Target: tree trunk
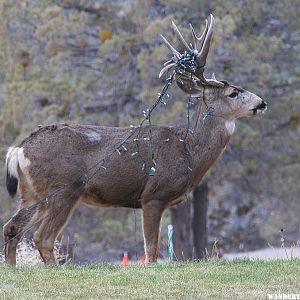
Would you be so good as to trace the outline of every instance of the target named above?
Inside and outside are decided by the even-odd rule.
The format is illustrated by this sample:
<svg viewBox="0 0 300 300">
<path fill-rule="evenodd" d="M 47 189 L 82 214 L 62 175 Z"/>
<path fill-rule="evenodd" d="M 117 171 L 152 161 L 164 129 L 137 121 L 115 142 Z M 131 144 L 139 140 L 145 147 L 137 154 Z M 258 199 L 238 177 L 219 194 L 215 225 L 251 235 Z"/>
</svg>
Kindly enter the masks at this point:
<svg viewBox="0 0 300 300">
<path fill-rule="evenodd" d="M 192 203 L 191 199 L 187 199 L 189 200 L 183 202 L 176 206 L 171 208 L 171 221 L 173 226 L 174 232 L 173 236 L 174 246 L 174 251 L 175 261 L 189 260 L 193 258 L 193 244 L 192 221 L 191 217 L 192 213 Z"/>
<path fill-rule="evenodd" d="M 205 179 L 202 184 L 195 188 L 193 192 L 193 220 L 192 225 L 193 235 L 193 239 L 195 251 L 195 258 L 200 259 L 205 258 L 208 237 L 207 236 L 207 221 L 208 199 L 208 183 Z"/>
<path fill-rule="evenodd" d="M 205 258 L 207 243 L 207 220 L 208 198 L 208 184 L 205 180 L 200 186 L 196 187 L 194 191 L 188 196 L 188 200 L 176 206 L 171 208 L 171 221 L 173 226 L 174 232 L 173 236 L 174 246 L 175 260 L 179 261 L 193 259 L 200 259 Z"/>
</svg>

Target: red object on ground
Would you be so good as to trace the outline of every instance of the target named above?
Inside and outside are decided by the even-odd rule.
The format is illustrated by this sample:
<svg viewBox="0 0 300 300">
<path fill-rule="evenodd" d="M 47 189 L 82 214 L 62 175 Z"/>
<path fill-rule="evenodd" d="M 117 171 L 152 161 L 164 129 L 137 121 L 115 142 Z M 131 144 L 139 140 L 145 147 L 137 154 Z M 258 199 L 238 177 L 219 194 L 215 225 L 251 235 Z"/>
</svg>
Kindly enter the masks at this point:
<svg viewBox="0 0 300 300">
<path fill-rule="evenodd" d="M 121 262 L 122 266 L 127 266 L 129 263 L 128 253 L 126 252 L 125 251 Z"/>
</svg>

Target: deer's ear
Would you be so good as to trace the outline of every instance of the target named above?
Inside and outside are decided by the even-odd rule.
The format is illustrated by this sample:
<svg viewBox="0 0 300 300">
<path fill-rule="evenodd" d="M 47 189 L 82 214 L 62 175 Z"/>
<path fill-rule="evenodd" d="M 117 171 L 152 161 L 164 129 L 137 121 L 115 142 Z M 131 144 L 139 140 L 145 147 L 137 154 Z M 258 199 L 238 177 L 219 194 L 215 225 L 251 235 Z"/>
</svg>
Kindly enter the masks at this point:
<svg viewBox="0 0 300 300">
<path fill-rule="evenodd" d="M 198 97 L 202 95 L 203 91 L 202 85 L 201 85 L 200 81 L 194 78 L 191 80 L 190 76 L 186 76 L 182 75 L 183 76 L 179 76 L 176 80 L 177 84 L 181 90 L 183 90 L 186 94 L 190 95 L 190 93 L 192 97 Z"/>
</svg>

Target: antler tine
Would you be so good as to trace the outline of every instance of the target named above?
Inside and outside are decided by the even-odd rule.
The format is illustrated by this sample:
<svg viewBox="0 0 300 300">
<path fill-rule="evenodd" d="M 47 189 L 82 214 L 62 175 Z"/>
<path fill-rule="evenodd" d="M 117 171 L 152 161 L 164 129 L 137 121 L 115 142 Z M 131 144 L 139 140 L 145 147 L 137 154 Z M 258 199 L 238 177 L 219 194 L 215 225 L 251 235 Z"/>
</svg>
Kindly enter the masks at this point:
<svg viewBox="0 0 300 300">
<path fill-rule="evenodd" d="M 187 44 L 183 37 L 178 28 L 174 22 L 173 20 L 172 22 L 172 26 L 175 33 L 178 37 L 180 41 L 184 47 L 189 53 L 190 54 L 194 53 L 193 52 L 193 49 Z"/>
<path fill-rule="evenodd" d="M 209 50 L 213 32 L 214 28 L 215 22 L 214 18 L 212 14 L 210 14 L 210 19 L 209 26 L 207 21 L 206 19 L 206 24 L 205 29 L 201 37 L 199 38 L 198 39 L 193 30 L 192 33 L 193 37 L 197 38 L 197 42 L 199 47 L 198 49 L 199 53 L 197 56 L 197 61 L 198 67 L 196 71 L 195 70 L 195 74 L 200 80 L 203 84 L 206 84 L 212 86 L 221 87 L 225 86 L 223 85 L 225 84 L 217 80 L 213 73 L 212 79 L 206 79 L 203 73 L 204 72 L 204 68 Z"/>
<path fill-rule="evenodd" d="M 199 38 L 198 38 L 192 25 L 190 24 L 189 24 L 193 39 L 194 45 L 194 49 L 197 49 L 198 42 Z"/>
<path fill-rule="evenodd" d="M 194 43 L 194 49 L 197 49 L 195 50 L 200 51 L 203 45 L 204 40 L 207 33 L 208 27 L 208 22 L 209 21 L 205 20 L 205 27 L 204 31 L 201 36 L 202 37 L 197 37 L 197 36 L 194 29 L 192 25 L 190 23 L 190 28 L 192 35 Z"/>
<path fill-rule="evenodd" d="M 162 34 L 161 36 L 163 40 L 166 45 L 177 58 L 180 59 L 181 55 L 166 39 Z"/>
<path fill-rule="evenodd" d="M 174 56 L 173 58 L 167 61 L 163 64 L 165 66 L 176 61 L 174 61 Z"/>
<path fill-rule="evenodd" d="M 214 28 L 215 22 L 214 18 L 212 14 L 210 14 L 210 23 L 208 27 L 207 32 L 205 35 L 205 40 L 203 35 L 200 37 L 204 39 L 203 45 L 201 49 L 199 49 L 200 52 L 197 58 L 197 62 L 199 65 L 200 66 L 204 66 L 206 62 L 207 56 L 209 51 L 210 45 L 211 40 Z"/>
<path fill-rule="evenodd" d="M 197 81 L 201 82 L 203 85 L 219 87 L 223 87 L 225 84 L 215 78 L 214 73 L 211 79 L 206 79 L 204 75 L 204 69 L 206 62 L 207 57 L 209 50 L 215 23 L 214 17 L 210 13 L 210 20 L 205 20 L 205 27 L 204 31 L 200 37 L 197 36 L 194 29 L 190 23 L 190 29 L 193 37 L 194 47 L 187 44 L 179 30 L 174 22 L 172 20 L 172 26 L 175 33 L 179 39 L 181 43 L 185 49 L 191 56 L 196 57 L 197 66 L 195 70 L 187 70 L 197 77 Z M 171 68 L 177 66 L 178 62 L 182 63 L 181 60 L 184 56 L 171 45 L 162 34 L 161 36 L 165 44 L 171 51 L 175 56 L 170 60 L 164 64 L 164 68 L 160 72 L 159 77 L 160 77 Z"/>
<path fill-rule="evenodd" d="M 211 79 L 206 79 L 203 75 L 203 77 L 207 83 L 208 83 L 213 86 L 222 87 L 224 86 L 224 83 L 220 81 L 216 80 L 218 79 L 216 78 L 214 73 L 213 72 L 212 77 Z"/>
<path fill-rule="evenodd" d="M 201 83 L 209 86 L 222 87 L 224 86 L 224 83 L 220 81 L 219 81 L 215 78 L 210 79 L 206 79 L 203 73 L 204 72 L 199 72 L 197 75 L 196 73 L 197 79 L 198 77 Z"/>
<path fill-rule="evenodd" d="M 177 64 L 175 63 L 172 63 L 168 64 L 162 68 L 162 69 L 159 74 L 159 78 L 161 78 L 161 76 L 171 68 L 175 66 Z"/>
<path fill-rule="evenodd" d="M 208 20 L 206 18 L 205 23 L 205 28 L 201 36 L 198 41 L 197 47 L 198 51 L 201 51 L 202 48 L 206 37 L 207 36 L 208 28 L 209 28 L 208 24 Z"/>
</svg>

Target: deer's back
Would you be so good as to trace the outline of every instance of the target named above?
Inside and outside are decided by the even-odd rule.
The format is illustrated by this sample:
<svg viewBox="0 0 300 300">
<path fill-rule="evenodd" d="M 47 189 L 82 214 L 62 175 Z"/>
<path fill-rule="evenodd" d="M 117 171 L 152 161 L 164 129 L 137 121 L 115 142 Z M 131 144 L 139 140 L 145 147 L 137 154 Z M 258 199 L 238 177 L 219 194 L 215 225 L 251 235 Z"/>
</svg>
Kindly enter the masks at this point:
<svg viewBox="0 0 300 300">
<path fill-rule="evenodd" d="M 83 181 L 87 181 L 82 198 L 84 202 L 94 205 L 109 206 L 140 207 L 140 202 L 155 199 L 172 202 L 183 194 L 189 186 L 191 179 L 191 173 L 189 169 L 190 159 L 186 154 L 182 143 L 170 128 L 153 127 L 153 139 L 155 146 L 152 153 L 149 143 L 142 138 L 145 133 L 141 133 L 142 137 L 137 149 L 137 144 L 131 138 L 126 145 L 126 149 L 120 155 L 114 151 L 129 133 L 127 128 L 91 126 L 82 126 L 54 125 L 40 128 L 20 143 L 19 147 L 23 147 L 25 157 L 30 160 L 29 175 L 37 193 L 42 195 L 55 189 L 63 184 L 68 184 L 78 177 L 79 181 L 66 187 L 66 192 L 71 192 L 74 187 L 80 185 Z M 149 176 L 149 169 L 154 166 L 156 170 L 154 176 Z M 152 154 L 156 159 L 152 162 Z M 133 156 L 135 152 L 139 153 Z"/>
</svg>

